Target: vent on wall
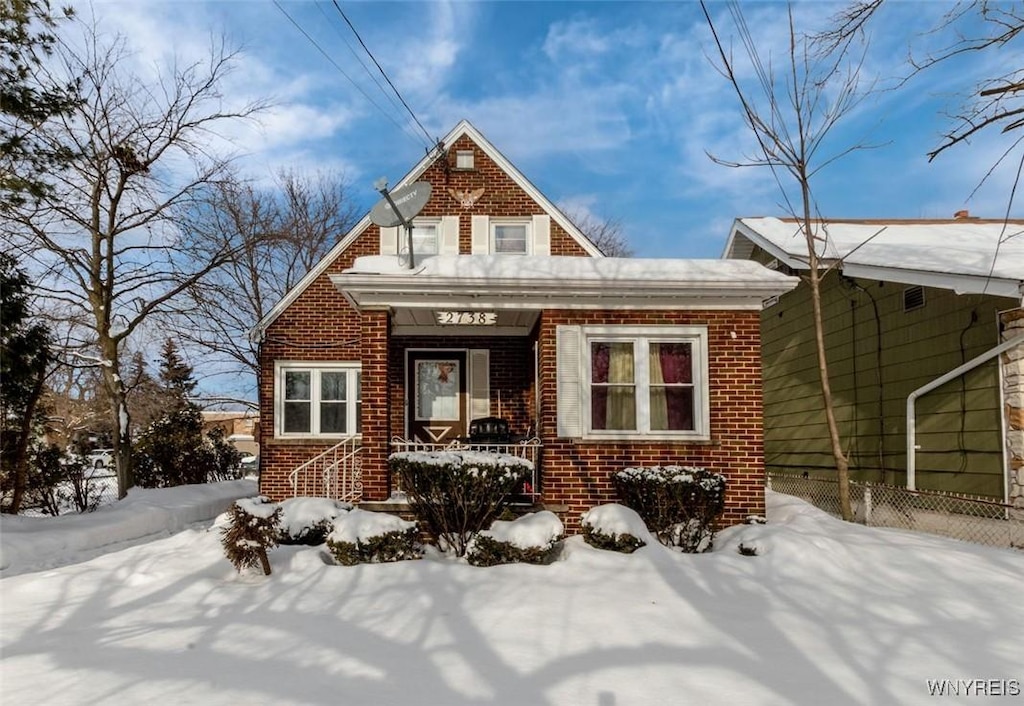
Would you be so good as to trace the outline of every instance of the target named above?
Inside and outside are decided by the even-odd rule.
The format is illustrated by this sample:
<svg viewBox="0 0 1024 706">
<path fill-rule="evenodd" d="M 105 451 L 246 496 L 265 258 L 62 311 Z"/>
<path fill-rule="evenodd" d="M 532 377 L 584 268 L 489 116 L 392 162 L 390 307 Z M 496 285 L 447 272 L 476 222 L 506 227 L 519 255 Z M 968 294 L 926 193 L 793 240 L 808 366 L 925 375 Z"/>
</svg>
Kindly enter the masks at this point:
<svg viewBox="0 0 1024 706">
<path fill-rule="evenodd" d="M 903 293 L 903 310 L 906 312 L 921 308 L 925 305 L 925 298 L 923 286 L 913 286 L 905 289 Z"/>
</svg>

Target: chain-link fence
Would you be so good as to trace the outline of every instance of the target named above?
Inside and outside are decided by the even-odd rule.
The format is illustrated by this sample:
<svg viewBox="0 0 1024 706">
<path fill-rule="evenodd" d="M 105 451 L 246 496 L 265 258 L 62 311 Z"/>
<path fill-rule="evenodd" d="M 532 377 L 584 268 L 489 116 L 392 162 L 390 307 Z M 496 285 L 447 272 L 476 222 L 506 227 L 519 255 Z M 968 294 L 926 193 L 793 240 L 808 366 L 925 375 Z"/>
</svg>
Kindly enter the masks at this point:
<svg viewBox="0 0 1024 706">
<path fill-rule="evenodd" d="M 102 506 L 114 503 L 118 498 L 118 488 L 116 474 L 112 468 L 100 468 L 86 472 L 69 480 L 62 481 L 53 486 L 30 489 L 26 494 L 21 514 L 27 516 L 50 516 L 92 511 Z"/>
<path fill-rule="evenodd" d="M 890 527 L 925 532 L 990 546 L 1024 549 L 1024 510 L 987 498 L 934 491 L 913 490 L 880 484 L 851 481 L 850 491 L 855 521 L 869 526 Z M 768 475 L 768 487 L 775 491 L 799 497 L 835 516 L 840 516 L 837 482 L 831 478 L 819 478 L 771 471 Z"/>
</svg>

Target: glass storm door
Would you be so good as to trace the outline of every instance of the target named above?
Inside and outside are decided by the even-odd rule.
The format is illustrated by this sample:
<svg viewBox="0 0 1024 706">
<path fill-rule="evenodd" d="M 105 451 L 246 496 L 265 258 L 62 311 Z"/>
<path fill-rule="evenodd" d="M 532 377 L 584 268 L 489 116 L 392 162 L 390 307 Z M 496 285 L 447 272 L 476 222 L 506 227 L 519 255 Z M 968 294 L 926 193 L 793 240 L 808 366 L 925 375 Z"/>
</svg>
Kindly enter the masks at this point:
<svg viewBox="0 0 1024 706">
<path fill-rule="evenodd" d="M 464 351 L 439 351 L 411 351 L 408 356 L 407 384 L 408 404 L 408 425 L 410 437 L 414 440 L 429 443 L 447 443 L 465 435 L 467 430 L 467 390 L 466 355 Z"/>
</svg>

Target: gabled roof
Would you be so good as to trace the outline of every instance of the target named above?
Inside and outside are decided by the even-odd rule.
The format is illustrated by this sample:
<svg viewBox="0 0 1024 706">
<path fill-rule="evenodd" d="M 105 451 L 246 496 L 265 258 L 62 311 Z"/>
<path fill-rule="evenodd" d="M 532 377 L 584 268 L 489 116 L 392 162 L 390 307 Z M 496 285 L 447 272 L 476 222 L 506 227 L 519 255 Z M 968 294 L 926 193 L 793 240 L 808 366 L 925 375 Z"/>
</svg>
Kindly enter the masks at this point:
<svg viewBox="0 0 1024 706">
<path fill-rule="evenodd" d="M 822 238 L 818 252 L 825 266 L 839 261 L 844 274 L 853 277 L 948 289 L 960 293 L 982 293 L 1019 299 L 1024 285 L 1024 220 L 1007 221 L 962 218 L 946 220 L 864 220 L 830 221 L 816 224 L 828 238 Z M 746 259 L 752 257 L 755 245 L 794 270 L 807 270 L 806 244 L 797 220 L 769 217 L 736 219 L 723 254 L 724 259 Z"/>
<path fill-rule="evenodd" d="M 462 120 L 440 142 L 446 151 L 465 135 L 473 140 L 488 157 L 511 178 L 514 183 L 521 188 L 574 240 L 592 257 L 603 257 L 601 251 L 501 153 L 467 120 Z M 282 312 L 346 250 L 371 224 L 368 212 L 327 254 L 324 258 L 307 273 L 256 325 L 249 334 L 251 339 L 260 340 L 266 330 Z M 397 183 L 391 187 L 391 191 L 416 181 L 437 159 L 436 150 L 426 155 Z"/>
</svg>

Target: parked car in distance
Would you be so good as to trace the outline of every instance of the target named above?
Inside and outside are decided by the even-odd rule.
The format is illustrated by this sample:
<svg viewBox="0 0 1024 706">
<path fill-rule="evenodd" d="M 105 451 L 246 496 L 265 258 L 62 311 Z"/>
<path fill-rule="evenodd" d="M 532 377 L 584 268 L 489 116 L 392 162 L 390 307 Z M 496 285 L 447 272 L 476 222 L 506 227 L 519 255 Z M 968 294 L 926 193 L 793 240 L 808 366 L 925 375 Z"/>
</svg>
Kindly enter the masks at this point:
<svg viewBox="0 0 1024 706">
<path fill-rule="evenodd" d="M 114 466 L 113 449 L 97 449 L 86 455 L 86 463 L 89 468 L 100 469 Z"/>
<path fill-rule="evenodd" d="M 259 465 L 259 458 L 255 455 L 246 455 L 241 458 L 239 465 L 240 476 L 244 476 L 257 473 Z"/>
</svg>

